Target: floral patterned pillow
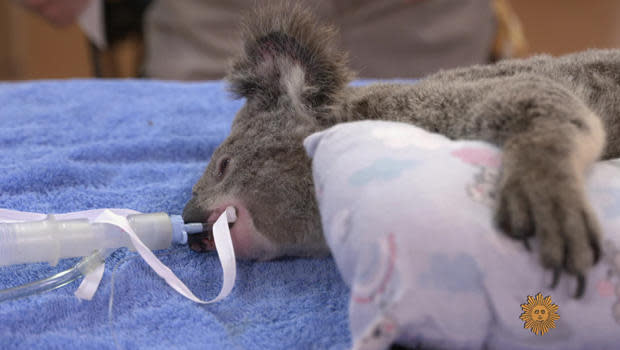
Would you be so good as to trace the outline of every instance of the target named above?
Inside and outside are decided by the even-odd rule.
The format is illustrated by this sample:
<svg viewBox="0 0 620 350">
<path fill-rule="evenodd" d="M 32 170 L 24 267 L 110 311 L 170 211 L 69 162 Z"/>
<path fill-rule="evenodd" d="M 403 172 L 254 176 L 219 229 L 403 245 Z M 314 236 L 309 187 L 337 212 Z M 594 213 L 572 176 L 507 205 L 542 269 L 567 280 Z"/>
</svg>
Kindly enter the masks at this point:
<svg viewBox="0 0 620 350">
<path fill-rule="evenodd" d="M 304 143 L 309 156 L 313 158 L 313 176 L 325 235 L 342 276 L 351 289 L 350 326 L 356 348 L 386 348 L 393 342 L 442 348 L 541 349 L 574 349 L 620 345 L 620 226 L 620 168 L 615 161 L 599 162 L 589 176 L 589 193 L 606 233 L 604 259 L 590 273 L 585 297 L 578 300 L 570 298 L 576 286 L 573 278 L 563 277 L 556 289 L 550 289 L 551 273 L 540 266 L 536 255 L 496 230 L 492 224 L 495 185 L 501 165 L 501 152 L 489 144 L 472 141 L 454 141 L 407 124 L 378 121 L 345 123 L 309 136 Z M 543 321 L 537 319 L 544 310 L 546 317 Z"/>
</svg>

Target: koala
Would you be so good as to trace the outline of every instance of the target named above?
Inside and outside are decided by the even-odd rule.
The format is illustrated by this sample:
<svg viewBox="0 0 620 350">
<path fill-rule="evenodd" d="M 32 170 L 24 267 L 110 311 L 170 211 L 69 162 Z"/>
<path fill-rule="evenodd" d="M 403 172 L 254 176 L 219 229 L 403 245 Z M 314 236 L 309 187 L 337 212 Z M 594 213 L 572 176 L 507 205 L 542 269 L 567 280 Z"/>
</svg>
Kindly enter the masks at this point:
<svg viewBox="0 0 620 350">
<path fill-rule="evenodd" d="M 497 227 L 506 234 L 520 240 L 529 248 L 528 240 L 535 236 L 539 243 L 538 256 L 543 267 L 553 271 L 553 288 L 564 271 L 577 279 L 576 298 L 584 293 L 587 271 L 601 258 L 601 229 L 585 194 L 584 181 L 590 165 L 598 159 L 620 157 L 620 50 L 595 50 L 554 58 L 546 55 L 437 72 L 413 84 L 377 83 L 359 87 L 348 86 L 354 75 L 347 67 L 347 55 L 336 47 L 334 29 L 317 21 L 309 11 L 296 5 L 279 3 L 256 9 L 248 16 L 243 26 L 243 48 L 232 64 L 227 78 L 231 91 L 246 102 L 234 119 L 230 134 L 215 151 L 203 175 L 193 188 L 193 194 L 183 211 L 184 220 L 212 223 L 230 205 L 237 209 L 238 218 L 231 230 L 235 251 L 240 258 L 266 260 L 284 256 L 318 256 L 330 254 L 324 238 L 311 173 L 311 162 L 302 145 L 304 137 L 339 123 L 362 120 L 386 120 L 409 123 L 454 139 L 473 139 L 487 141 L 503 148 L 502 170 L 498 177 L 494 219 Z M 215 248 L 208 239 L 193 247 L 198 250 Z"/>
</svg>

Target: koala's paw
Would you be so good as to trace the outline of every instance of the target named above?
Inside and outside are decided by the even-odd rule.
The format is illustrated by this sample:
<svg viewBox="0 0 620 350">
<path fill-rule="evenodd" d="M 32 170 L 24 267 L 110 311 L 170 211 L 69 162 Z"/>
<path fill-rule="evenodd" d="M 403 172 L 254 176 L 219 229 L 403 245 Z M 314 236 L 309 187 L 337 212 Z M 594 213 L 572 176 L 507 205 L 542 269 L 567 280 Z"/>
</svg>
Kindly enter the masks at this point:
<svg viewBox="0 0 620 350">
<path fill-rule="evenodd" d="M 567 174 L 547 174 L 543 176 L 536 176 L 520 174 L 504 174 L 499 185 L 495 221 L 499 228 L 510 236 L 524 241 L 525 246 L 529 249 L 528 238 L 535 235 L 539 242 L 541 263 L 553 271 L 552 289 L 557 285 L 561 270 L 576 276 L 577 282 L 576 298 L 581 297 L 585 291 L 586 273 L 600 259 L 600 229 L 596 218 L 586 199 L 583 184 Z"/>
</svg>

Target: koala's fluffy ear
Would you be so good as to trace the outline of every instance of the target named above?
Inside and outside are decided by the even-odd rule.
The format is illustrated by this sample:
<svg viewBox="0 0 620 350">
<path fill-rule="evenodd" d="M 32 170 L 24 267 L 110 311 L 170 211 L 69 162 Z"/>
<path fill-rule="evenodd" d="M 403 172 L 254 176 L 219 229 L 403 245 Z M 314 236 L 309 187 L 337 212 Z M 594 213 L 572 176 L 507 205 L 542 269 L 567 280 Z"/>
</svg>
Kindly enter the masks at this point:
<svg viewBox="0 0 620 350">
<path fill-rule="evenodd" d="M 331 27 L 319 24 L 311 12 L 298 6 L 277 1 L 266 6 L 255 10 L 246 17 L 243 26 L 243 52 L 233 63 L 227 78 L 231 85 L 231 89 L 237 96 L 247 98 L 249 102 L 258 104 L 258 108 L 271 109 L 277 107 L 289 107 L 308 111 L 331 105 L 352 77 L 346 65 L 346 54 L 335 49 L 334 42 L 335 30 Z"/>
</svg>

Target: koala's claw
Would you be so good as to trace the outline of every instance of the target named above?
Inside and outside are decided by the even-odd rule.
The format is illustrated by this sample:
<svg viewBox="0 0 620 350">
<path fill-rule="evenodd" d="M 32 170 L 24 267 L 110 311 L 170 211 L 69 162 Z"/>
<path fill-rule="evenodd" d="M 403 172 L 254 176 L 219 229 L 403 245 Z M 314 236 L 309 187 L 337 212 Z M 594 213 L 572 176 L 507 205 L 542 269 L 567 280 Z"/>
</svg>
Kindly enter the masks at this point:
<svg viewBox="0 0 620 350">
<path fill-rule="evenodd" d="M 601 248 L 599 240 L 597 236 L 592 234 L 588 236 L 589 240 L 589 244 L 592 250 L 593 254 L 593 260 L 595 265 L 600 259 L 601 255 Z M 592 222 L 592 215 L 588 215 L 588 213 L 584 210 L 582 210 L 582 217 L 587 229 L 587 231 L 593 233 L 598 231 L 598 226 L 597 222 Z"/>
<path fill-rule="evenodd" d="M 495 220 L 498 227 L 505 233 L 514 238 L 521 240 L 528 252 L 531 248 L 527 239 L 535 234 L 539 244 L 539 255 L 543 266 L 553 271 L 552 289 L 558 284 L 562 270 L 577 277 L 576 299 L 584 295 L 587 271 L 600 259 L 601 251 L 599 238 L 601 229 L 585 198 L 582 184 L 567 174 L 552 174 L 548 179 L 544 176 L 531 177 L 524 174 L 507 174 L 500 183 Z"/>
<path fill-rule="evenodd" d="M 577 285 L 576 292 L 574 296 L 575 300 L 580 298 L 584 295 L 586 283 L 586 279 L 585 275 L 581 274 L 577 274 Z"/>
<path fill-rule="evenodd" d="M 529 243 L 529 238 L 524 236 L 523 238 L 522 236 L 523 245 L 524 243 L 524 248 L 529 252 L 533 251 L 532 250 L 531 247 Z"/>
<path fill-rule="evenodd" d="M 579 299 L 584 295 L 586 283 L 586 278 L 584 274 L 577 274 L 576 278 L 577 280 L 577 287 L 574 296 L 575 299 Z M 555 289 L 559 282 L 561 274 L 561 268 L 553 268 L 553 279 L 549 287 L 551 289 Z"/>
<path fill-rule="evenodd" d="M 550 289 L 555 289 L 560 279 L 561 273 L 561 268 L 557 267 L 558 268 L 553 269 L 553 279 L 550 286 Z"/>
</svg>

